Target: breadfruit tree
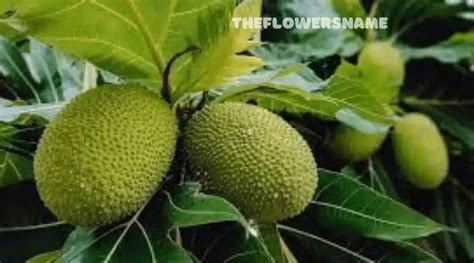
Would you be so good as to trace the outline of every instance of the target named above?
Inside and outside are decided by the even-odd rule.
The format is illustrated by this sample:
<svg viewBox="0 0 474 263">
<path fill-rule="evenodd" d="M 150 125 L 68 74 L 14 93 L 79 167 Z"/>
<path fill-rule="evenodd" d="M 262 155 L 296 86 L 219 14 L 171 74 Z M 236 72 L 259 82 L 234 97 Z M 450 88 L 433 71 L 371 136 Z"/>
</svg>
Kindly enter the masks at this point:
<svg viewBox="0 0 474 263">
<path fill-rule="evenodd" d="M 113 0 L 39 0 L 35 1 L 3 0 L 0 4 L 0 262 L 256 262 L 472 262 L 474 258 L 474 70 L 474 26 L 471 7 L 462 1 L 378 0 L 298 0 L 276 1 L 248 0 Z M 373 20 L 387 18 L 388 28 L 340 27 L 336 28 L 266 27 L 264 16 L 274 21 L 308 18 Z M 262 21 L 263 28 L 237 25 L 235 21 Z"/>
</svg>

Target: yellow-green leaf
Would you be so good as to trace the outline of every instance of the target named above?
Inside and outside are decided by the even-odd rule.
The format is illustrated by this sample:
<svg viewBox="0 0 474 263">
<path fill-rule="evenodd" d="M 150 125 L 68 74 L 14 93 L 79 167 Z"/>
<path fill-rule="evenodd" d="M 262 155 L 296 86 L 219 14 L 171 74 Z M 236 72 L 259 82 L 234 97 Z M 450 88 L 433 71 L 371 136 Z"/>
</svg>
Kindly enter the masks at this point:
<svg viewBox="0 0 474 263">
<path fill-rule="evenodd" d="M 260 58 L 237 54 L 249 48 L 254 46 L 255 42 L 250 39 L 256 32 L 255 30 L 239 28 L 234 28 L 232 25 L 228 30 L 222 33 L 215 42 L 211 42 L 204 49 L 187 68 L 189 70 L 176 75 L 181 76 L 185 76 L 175 82 L 176 87 L 173 93 L 173 98 L 178 98 L 187 93 L 207 91 L 212 88 L 224 85 L 237 76 L 250 72 L 262 66 L 263 62 Z M 247 0 L 235 9 L 233 17 L 259 17 L 261 12 L 261 0 Z"/>
</svg>

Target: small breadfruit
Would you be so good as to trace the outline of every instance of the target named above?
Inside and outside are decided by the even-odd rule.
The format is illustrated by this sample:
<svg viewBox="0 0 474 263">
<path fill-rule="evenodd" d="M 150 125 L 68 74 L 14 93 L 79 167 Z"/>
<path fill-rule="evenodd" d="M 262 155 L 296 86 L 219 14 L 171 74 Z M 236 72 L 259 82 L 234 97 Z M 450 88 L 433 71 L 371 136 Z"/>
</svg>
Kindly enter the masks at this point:
<svg viewBox="0 0 474 263">
<path fill-rule="evenodd" d="M 358 66 L 362 73 L 364 81 L 368 90 L 380 101 L 386 103 L 393 102 L 398 96 L 402 85 L 404 81 L 405 73 L 404 60 L 399 50 L 388 42 L 374 42 L 367 45 L 362 51 L 359 57 Z"/>
<path fill-rule="evenodd" d="M 83 226 L 93 226 L 105 224 L 119 220 L 139 209 L 154 192 L 161 179 L 168 170 L 174 154 L 177 132 L 177 120 L 168 106 L 157 94 L 144 88 L 136 86 L 94 88 L 78 96 L 62 109 L 56 118 L 46 129 L 40 141 L 34 161 L 34 169 L 39 193 L 46 206 L 60 219 L 72 224 Z"/>
<path fill-rule="evenodd" d="M 418 113 L 411 113 L 402 118 L 395 124 L 393 136 L 393 146 L 396 160 L 402 172 L 412 184 L 422 189 L 435 189 L 443 182 L 447 175 L 449 166 L 449 159 L 446 145 L 438 129 L 429 117 Z"/>
<path fill-rule="evenodd" d="M 285 219 L 297 215 L 303 211 L 313 198 L 317 183 L 317 173 L 316 164 L 310 148 L 301 135 L 278 115 L 259 107 L 241 103 L 228 102 L 209 106 L 194 116 L 188 124 L 185 133 L 185 146 L 191 166 L 207 190 L 225 198 L 235 205 L 249 218 L 264 222 L 272 222 Z"/>
<path fill-rule="evenodd" d="M 366 160 L 376 152 L 382 145 L 386 137 L 386 133 L 364 133 L 343 125 L 340 125 L 331 136 L 327 148 L 330 155 L 335 159 L 344 164 L 352 164 Z"/>
</svg>

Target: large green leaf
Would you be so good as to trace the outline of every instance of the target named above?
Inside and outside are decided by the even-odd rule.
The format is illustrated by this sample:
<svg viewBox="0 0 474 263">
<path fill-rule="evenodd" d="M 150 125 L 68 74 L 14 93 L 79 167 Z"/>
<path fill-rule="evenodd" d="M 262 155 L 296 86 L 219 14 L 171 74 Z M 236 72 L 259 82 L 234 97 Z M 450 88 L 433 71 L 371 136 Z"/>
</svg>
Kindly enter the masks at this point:
<svg viewBox="0 0 474 263">
<path fill-rule="evenodd" d="M 184 228 L 220 222 L 235 222 L 240 223 L 243 232 L 249 230 L 249 225 L 237 209 L 224 199 L 199 193 L 199 184 L 188 183 L 179 186 L 171 193 L 164 192 L 162 196 L 164 202 L 161 208 L 151 203 L 146 211 L 140 210 L 127 222 L 105 229 L 91 229 L 77 228 L 70 236 L 62 250 L 62 254 L 57 262 L 85 262 L 89 263 L 98 262 L 135 262 L 138 258 L 142 262 L 192 262 L 192 256 L 180 244 L 180 228 Z M 266 253 L 262 242 L 260 249 L 262 253 Z M 252 240 L 257 238 L 250 236 Z"/>
<path fill-rule="evenodd" d="M 379 71 L 378 73 L 374 72 L 374 69 L 364 68 L 360 64 L 354 65 L 346 61 L 342 61 L 342 62 L 336 70 L 335 75 L 339 75 L 349 77 L 360 82 L 364 83 L 366 88 L 370 93 L 373 97 L 381 103 L 388 104 L 393 103 L 397 101 L 399 96 L 401 87 L 403 84 L 403 79 L 397 78 L 398 79 L 384 77 L 384 72 Z"/>
<path fill-rule="evenodd" d="M 416 59 L 429 58 L 433 58 L 438 60 L 444 63 L 456 63 L 462 60 L 467 59 L 474 60 L 474 33 L 459 33 L 454 35 L 449 39 L 438 44 L 433 46 L 422 48 L 418 48 L 406 46 L 403 46 L 401 50 L 404 56 L 407 60 Z"/>
<path fill-rule="evenodd" d="M 127 1 L 94 1 L 54 0 L 56 1 L 23 2 L 15 7 L 20 17 L 28 27 L 28 33 L 53 46 L 72 53 L 95 63 L 115 73 L 133 80 L 146 80 L 158 84 L 166 63 L 176 52 L 188 48 L 188 38 L 192 42 L 197 41 L 198 17 L 213 9 L 224 13 L 229 6 L 229 1 L 216 1 L 209 3 L 205 1 Z M 152 43 L 146 43 L 149 37 Z M 183 29 L 183 24 L 188 25 Z"/>
<path fill-rule="evenodd" d="M 179 187 L 173 195 L 167 194 L 167 201 L 160 214 L 158 221 L 162 226 L 156 235 L 154 244 L 157 248 L 157 257 L 158 261 L 165 261 L 185 262 L 189 260 L 186 251 L 181 248 L 171 237 L 172 233 L 178 229 L 184 227 L 189 227 L 218 222 L 231 221 L 236 221 L 248 228 L 248 224 L 244 218 L 237 209 L 233 207 L 230 203 L 221 198 L 206 195 L 198 193 L 200 187 L 196 184 L 188 184 Z"/>
<path fill-rule="evenodd" d="M 385 109 L 384 105 L 377 102 L 365 88 L 363 83 L 344 76 L 334 75 L 327 84 L 314 78 L 306 78 L 298 74 L 305 67 L 296 66 L 285 69 L 259 73 L 250 78 L 241 80 L 234 86 L 227 89 L 218 100 L 253 101 L 273 111 L 284 111 L 296 114 L 310 113 L 325 119 L 341 121 L 354 128 L 370 133 L 382 130 L 386 130 L 393 120 L 389 112 Z"/>
<path fill-rule="evenodd" d="M 169 60 L 178 53 L 192 46 L 198 47 L 201 52 L 194 56 L 188 56 L 180 60 L 175 67 L 171 79 L 172 87 L 179 89 L 173 93 L 178 97 L 187 91 L 202 91 L 227 81 L 235 76 L 252 70 L 260 65 L 259 60 L 235 54 L 249 48 L 246 42 L 253 35 L 243 30 L 235 30 L 229 26 L 235 1 L 231 0 L 218 1 L 196 0 L 179 1 L 175 0 L 154 1 L 114 0 L 89 1 L 61 0 L 47 1 L 43 0 L 36 3 L 25 1 L 16 6 L 18 17 L 28 28 L 27 33 L 52 46 L 88 60 L 102 68 L 112 72 L 131 81 L 140 82 L 156 87 L 161 85 L 162 75 Z M 258 10 L 247 7 L 259 7 L 260 1 L 250 0 L 245 2 L 236 11 L 238 15 L 259 15 Z"/>
<path fill-rule="evenodd" d="M 447 229 L 446 228 L 430 219 L 402 204 L 372 189 L 353 178 L 337 173 L 324 170 L 320 170 L 319 173 L 320 182 L 319 191 L 310 208 L 311 213 L 318 224 L 328 226 L 335 229 L 374 238 L 391 241 L 397 241 L 413 239 L 430 235 Z"/>
</svg>

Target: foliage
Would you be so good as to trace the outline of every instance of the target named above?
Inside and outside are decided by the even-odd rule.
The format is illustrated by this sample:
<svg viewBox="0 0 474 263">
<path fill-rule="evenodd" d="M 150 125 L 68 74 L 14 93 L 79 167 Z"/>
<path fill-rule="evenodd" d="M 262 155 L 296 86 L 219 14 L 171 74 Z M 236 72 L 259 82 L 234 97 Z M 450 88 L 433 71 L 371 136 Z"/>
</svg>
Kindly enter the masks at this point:
<svg viewBox="0 0 474 263">
<path fill-rule="evenodd" d="M 474 139 L 474 73 L 474 24 L 467 14 L 471 11 L 466 3 L 448 4 L 441 0 L 353 0 L 223 1 L 186 0 L 102 0 L 94 1 L 48 0 L 29 1 L 8 0 L 0 2 L 0 192 L 0 262 L 319 262 L 468 262 L 474 260 Z M 71 226 L 57 220 L 44 206 L 36 191 L 32 163 L 38 142 L 45 127 L 66 102 L 84 90 L 110 84 L 137 82 L 157 91 L 170 88 L 169 102 L 183 120 L 204 102 L 238 101 L 256 104 L 282 116 L 301 132 L 312 148 L 319 167 L 319 183 L 313 202 L 301 215 L 279 223 L 262 223 L 246 219 L 234 205 L 221 197 L 209 194 L 193 181 L 182 151 L 178 150 L 174 166 L 154 197 L 129 218 L 115 224 L 89 229 Z M 366 133 L 387 132 L 400 115 L 414 111 L 423 112 L 432 118 L 442 132 L 450 153 L 450 170 L 448 178 L 439 189 L 431 191 L 419 190 L 408 183 L 395 163 L 389 141 L 367 161 L 343 167 L 335 164 L 325 152 L 327 138 L 337 125 L 344 124 Z M 378 100 L 379 94 L 372 94 L 358 67 L 357 56 L 363 47 L 374 40 L 388 40 L 401 51 L 405 59 L 406 76 L 397 102 L 389 103 Z M 261 33 L 262 45 L 255 36 L 261 32 L 230 27 L 231 17 L 258 17 L 262 11 L 264 15 L 280 17 L 388 16 L 389 30 L 266 30 Z"/>
</svg>

